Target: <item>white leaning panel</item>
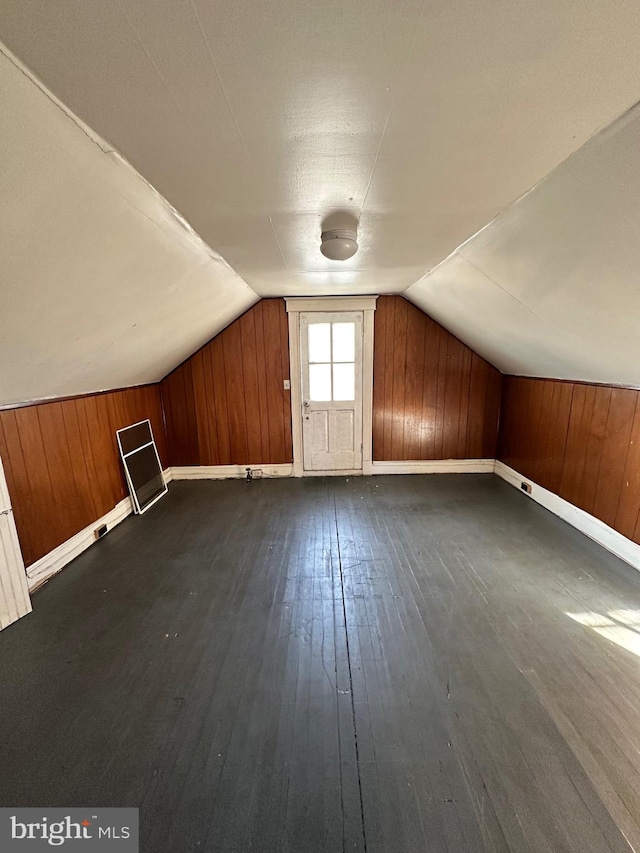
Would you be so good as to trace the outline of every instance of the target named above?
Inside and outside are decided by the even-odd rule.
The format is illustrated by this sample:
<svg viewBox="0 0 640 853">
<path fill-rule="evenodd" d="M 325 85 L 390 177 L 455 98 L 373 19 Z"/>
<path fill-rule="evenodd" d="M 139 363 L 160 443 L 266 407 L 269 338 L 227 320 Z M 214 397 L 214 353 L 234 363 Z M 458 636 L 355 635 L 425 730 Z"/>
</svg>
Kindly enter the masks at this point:
<svg viewBox="0 0 640 853">
<path fill-rule="evenodd" d="M 20 546 L 1 460 L 0 461 L 0 629 L 3 629 L 31 611 L 32 609 Z"/>
</svg>

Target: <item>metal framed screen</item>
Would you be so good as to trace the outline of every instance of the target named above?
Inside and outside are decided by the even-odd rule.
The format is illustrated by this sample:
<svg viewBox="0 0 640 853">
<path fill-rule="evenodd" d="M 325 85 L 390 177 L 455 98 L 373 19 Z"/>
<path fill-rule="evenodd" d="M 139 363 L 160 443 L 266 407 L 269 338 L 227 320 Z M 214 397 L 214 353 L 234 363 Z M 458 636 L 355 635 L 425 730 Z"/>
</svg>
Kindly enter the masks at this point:
<svg viewBox="0 0 640 853">
<path fill-rule="evenodd" d="M 117 438 L 134 509 L 140 515 L 148 509 L 168 491 L 164 478 L 160 461 L 149 420 L 145 420 L 117 431 Z"/>
</svg>

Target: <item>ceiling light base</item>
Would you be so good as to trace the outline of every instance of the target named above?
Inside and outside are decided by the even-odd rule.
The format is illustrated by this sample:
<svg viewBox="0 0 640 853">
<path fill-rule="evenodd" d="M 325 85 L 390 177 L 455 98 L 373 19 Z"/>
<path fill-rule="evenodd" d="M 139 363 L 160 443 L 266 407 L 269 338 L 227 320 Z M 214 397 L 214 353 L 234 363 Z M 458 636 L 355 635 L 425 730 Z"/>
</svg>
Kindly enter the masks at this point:
<svg viewBox="0 0 640 853">
<path fill-rule="evenodd" d="M 328 230 L 322 233 L 320 250 L 325 257 L 332 260 L 343 261 L 352 257 L 358 251 L 357 235 L 355 230 L 341 229 Z"/>
</svg>

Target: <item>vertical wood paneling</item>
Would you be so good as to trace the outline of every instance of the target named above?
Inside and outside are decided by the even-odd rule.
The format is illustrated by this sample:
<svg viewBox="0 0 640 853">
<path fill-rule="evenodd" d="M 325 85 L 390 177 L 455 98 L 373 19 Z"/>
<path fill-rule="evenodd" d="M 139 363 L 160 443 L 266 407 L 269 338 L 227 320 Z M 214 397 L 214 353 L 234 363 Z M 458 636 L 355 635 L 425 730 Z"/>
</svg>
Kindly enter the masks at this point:
<svg viewBox="0 0 640 853">
<path fill-rule="evenodd" d="M 471 366 L 469 380 L 469 399 L 466 437 L 465 456 L 469 458 L 480 458 L 484 435 L 484 417 L 485 401 L 487 396 L 488 374 L 488 366 L 476 353 L 471 353 Z"/>
<path fill-rule="evenodd" d="M 391 459 L 492 458 L 495 454 L 500 397 L 500 373 L 402 297 L 379 297 L 375 316 L 373 436 L 375 460 Z M 292 461 L 290 393 L 283 391 L 282 380 L 289 377 L 288 325 L 283 299 L 265 299 L 252 308 L 162 382 L 171 465 L 278 464 Z"/>
<path fill-rule="evenodd" d="M 392 369 L 393 381 L 391 403 L 392 413 L 403 412 L 403 418 L 392 416 L 391 421 L 391 453 L 393 459 L 404 459 L 404 425 L 407 418 L 407 411 L 405 398 L 407 362 L 407 334 L 408 312 L 409 303 L 403 299 L 398 299 L 396 303 L 393 330 Z M 374 347 L 375 345 L 375 331 L 374 333 Z"/>
<path fill-rule="evenodd" d="M 256 377 L 258 393 L 258 403 L 260 423 L 266 423 L 268 416 L 267 372 L 264 333 L 264 309 L 263 300 L 256 305 L 255 320 L 256 364 Z M 269 430 L 260 430 L 261 440 L 260 457 L 268 460 L 271 456 Z M 288 339 L 286 350 L 288 355 Z"/>
<path fill-rule="evenodd" d="M 282 382 L 274 383 L 273 378 L 288 377 L 289 369 L 283 374 L 282 359 L 282 338 L 280 324 L 281 315 L 287 320 L 284 303 L 280 300 L 262 300 L 263 316 L 263 330 L 265 354 L 265 361 L 267 366 L 268 432 L 271 457 L 268 461 L 273 462 L 277 460 L 288 462 L 292 460 L 293 454 L 292 446 L 287 445 L 285 437 L 285 410 L 282 405 L 288 403 L 288 418 L 291 419 L 290 392 L 282 392 Z M 288 356 L 288 337 L 287 339 L 287 358 Z"/>
<path fill-rule="evenodd" d="M 35 526 L 23 532 L 24 528 L 19 526 L 20 512 L 19 507 L 15 511 L 20 540 L 26 535 L 31 539 L 33 551 L 40 556 L 51 550 L 47 545 L 52 536 L 51 531 L 57 528 L 59 523 L 56 517 L 54 494 L 54 489 L 51 482 L 38 415 L 38 406 L 15 410 L 15 414 L 18 433 L 26 466 L 27 481 L 22 487 L 28 492 L 23 499 L 31 501 L 35 509 Z M 20 491 L 13 489 L 12 484 L 8 482 L 9 492 L 14 502 L 20 495 Z M 63 541 L 65 537 L 60 537 L 58 544 Z"/>
<path fill-rule="evenodd" d="M 462 346 L 462 358 L 460 378 L 460 394 L 459 399 L 460 413 L 458 423 L 458 436 L 456 454 L 456 458 L 464 458 L 466 455 L 466 450 L 469 425 L 469 416 L 471 385 L 472 361 L 472 352 L 468 347 Z"/>
<path fill-rule="evenodd" d="M 632 539 L 636 534 L 636 530 L 640 505 L 640 403 L 636 400 L 630 438 L 627 449 L 625 469 L 623 475 L 622 485 L 619 496 L 618 505 L 614 527 L 626 536 Z"/>
<path fill-rule="evenodd" d="M 16 419 L 14 411 L 0 412 L 0 438 L 4 438 L 0 446 L 0 455 L 2 456 L 7 484 L 13 507 L 16 525 L 19 529 L 36 531 L 37 522 L 36 510 L 30 499 L 30 486 Z M 36 549 L 35 536 L 21 538 L 23 559 L 27 565 L 35 560 L 34 554 Z"/>
<path fill-rule="evenodd" d="M 262 459 L 262 432 L 260 414 L 260 407 L 257 378 L 258 374 L 256 338 L 256 312 L 248 312 L 239 319 L 241 350 L 241 359 L 243 370 L 245 417 L 247 425 L 247 458 L 254 459 Z"/>
<path fill-rule="evenodd" d="M 388 448 L 391 454 L 394 406 L 393 405 L 393 391 L 395 378 L 393 357 L 395 338 L 395 317 L 397 302 L 396 300 L 385 301 L 387 318 L 386 323 L 385 348 L 383 358 L 388 361 L 387 377 L 384 390 L 384 397 L 382 402 L 383 414 L 383 447 Z M 374 323 L 374 349 L 379 345 L 375 343 L 378 339 L 375 329 L 378 322 L 378 311 L 376 309 Z M 375 378 L 374 373 L 374 395 L 373 406 L 374 412 L 376 407 Z M 373 459 L 377 458 L 374 446 Z"/>
<path fill-rule="evenodd" d="M 499 459 L 533 481 L 600 519 L 629 538 L 640 542 L 640 392 L 634 390 L 550 380 L 504 377 L 498 455 Z"/>
<path fill-rule="evenodd" d="M 240 464 L 245 465 L 291 463 L 292 454 L 290 392 L 283 389 L 283 380 L 289 378 L 288 324 L 283 299 L 265 299 L 258 303 L 162 381 L 161 385 L 166 417 L 170 463 L 175 466 Z"/>
<path fill-rule="evenodd" d="M 203 464 L 209 465 L 211 441 L 211 435 L 210 418 L 208 414 L 207 385 L 205 377 L 205 358 L 203 350 L 199 350 L 192 358 L 192 377 L 194 393 L 194 402 L 196 418 L 197 442 L 199 458 L 204 459 Z"/>
<path fill-rule="evenodd" d="M 100 432 L 102 451 L 105 459 L 111 459 L 118 454 L 117 439 L 115 433 L 116 425 L 122 422 L 122 414 L 117 412 L 111 395 L 101 395 L 97 400 L 100 424 L 104 425 Z M 127 495 L 124 482 L 115 466 L 107 466 L 106 472 L 109 476 L 111 483 L 111 495 L 116 495 L 119 501 Z"/>
<path fill-rule="evenodd" d="M 438 385 L 438 368 L 440 353 L 440 327 L 428 320 L 424 325 L 424 352 L 422 370 L 421 441 L 418 459 L 436 459 L 436 436 Z M 384 317 L 385 312 L 383 303 L 383 309 L 380 319 Z M 384 362 L 384 353 L 381 353 L 381 361 Z M 377 310 L 375 322 L 378 323 Z"/>
<path fill-rule="evenodd" d="M 103 515 L 112 505 L 111 500 L 115 493 L 115 473 L 108 464 L 110 452 L 107 432 L 108 428 L 104 421 L 106 409 L 103 404 L 99 406 L 99 397 L 87 397 L 77 401 L 79 412 L 84 411 L 84 421 L 81 415 L 79 419 L 84 446 L 85 441 L 89 445 L 93 464 L 90 467 L 95 475 L 95 480 L 91 480 L 92 488 L 97 510 L 97 517 Z"/>
<path fill-rule="evenodd" d="M 444 458 L 445 438 L 445 413 L 448 366 L 448 335 L 444 329 L 437 327 L 437 335 L 439 340 L 438 353 L 436 396 L 435 431 L 434 458 L 439 459 Z"/>
<path fill-rule="evenodd" d="M 460 408 L 461 378 L 462 366 L 462 344 L 452 336 L 447 336 L 447 354 L 444 401 L 444 422 L 442 457 L 446 459 L 457 458 L 457 443 L 461 413 Z"/>
<path fill-rule="evenodd" d="M 494 368 L 486 362 L 486 368 L 488 372 L 487 393 L 484 412 L 484 423 L 483 444 L 479 458 L 494 458 L 496 452 L 500 411 L 502 392 L 502 375 Z"/>
<path fill-rule="evenodd" d="M 232 460 L 248 460 L 248 438 L 249 424 L 245 404 L 245 391 L 243 371 L 241 334 L 240 330 L 241 320 L 237 320 L 226 329 L 222 337 L 226 377 L 231 393 L 227 393 L 227 401 L 229 416 L 229 428 L 231 456 Z"/>
<path fill-rule="evenodd" d="M 581 470 L 581 463 L 584 464 L 584 450 L 582 428 L 582 423 L 586 397 L 586 385 L 575 385 L 569 419 L 567 441 L 565 453 L 565 462 L 560 485 L 561 493 L 570 503 L 575 503 L 578 490 L 577 486 L 579 481 Z M 535 458 L 535 452 L 530 450 L 531 459 L 527 459 L 527 466 L 531 471 Z M 539 383 L 531 383 L 530 387 L 535 393 Z M 535 441 L 536 432 L 534 431 L 531 438 L 531 444 Z"/>
<path fill-rule="evenodd" d="M 100 513 L 95 503 L 91 483 L 92 479 L 97 476 L 95 469 L 91 467 L 90 460 L 85 453 L 82 440 L 77 408 L 75 400 L 68 400 L 61 403 L 64 425 L 75 492 L 80 499 L 74 502 L 74 511 L 77 518 L 81 514 L 84 507 L 89 508 L 94 519 L 100 517 Z M 82 524 L 75 529 L 82 529 Z"/>
<path fill-rule="evenodd" d="M 228 384 L 225 367 L 223 338 L 220 334 L 210 344 L 212 364 L 211 399 L 209 404 L 213 412 L 213 417 L 217 426 L 219 456 L 212 455 L 214 460 L 211 464 L 231 464 L 231 450 L 229 417 L 227 401 L 227 388 Z M 185 464 L 178 461 L 184 458 L 174 448 L 172 465 Z M 168 438 L 171 453 L 171 432 L 168 430 Z"/>
<path fill-rule="evenodd" d="M 405 411 L 403 445 L 404 455 L 409 456 L 414 459 L 418 458 L 421 451 L 421 433 L 423 390 L 423 374 L 425 339 L 425 327 L 419 314 L 415 312 L 407 312 L 406 347 L 405 376 Z"/>
<path fill-rule="evenodd" d="M 170 457 L 175 456 L 183 460 L 185 465 L 199 464 L 198 433 L 191 359 L 173 371 L 162 383 L 162 395 L 167 424 L 167 431 L 170 438 Z"/>
<path fill-rule="evenodd" d="M 613 388 L 611 394 L 604 441 L 598 480 L 598 484 L 592 513 L 609 525 L 614 527 L 621 492 L 623 487 L 627 454 L 620 449 L 629 447 L 638 394 L 634 390 Z"/>
<path fill-rule="evenodd" d="M 405 299 L 398 296 L 383 296 L 378 299 L 375 315 L 374 348 L 373 449 L 375 461 L 424 460 L 454 458 L 494 458 L 497 435 L 501 378 L 499 372 Z"/>
<path fill-rule="evenodd" d="M 283 433 L 284 455 L 293 458 L 291 396 L 289 392 L 282 392 L 283 385 L 281 380 L 277 387 L 280 392 L 280 401 L 283 423 Z M 279 350 L 280 356 L 280 377 L 290 378 L 289 328 L 287 315 L 285 311 L 279 310 L 280 330 Z M 276 373 L 276 384 L 278 377 Z"/>
<path fill-rule="evenodd" d="M 593 405 L 591 411 L 591 420 L 589 426 L 589 436 L 587 441 L 586 454 L 581 493 L 581 504 L 587 512 L 593 513 L 599 478 L 611 395 L 611 388 L 601 387 L 593 387 Z"/>
<path fill-rule="evenodd" d="M 540 383 L 542 384 L 532 387 L 528 402 L 528 417 L 533 425 L 535 439 L 532 443 L 530 464 L 533 470 L 537 471 L 537 468 L 540 457 L 541 432 L 539 428 L 540 426 L 541 408 L 540 404 L 544 393 L 544 383 Z"/>
<path fill-rule="evenodd" d="M 540 476 L 546 476 L 546 472 L 548 465 L 549 450 L 551 431 L 551 424 L 547 418 L 543 422 L 539 421 L 539 428 L 538 457 L 536 467 L 537 474 Z M 542 397 L 541 410 L 545 410 L 552 404 L 554 389 L 554 383 L 544 382 L 542 389 Z"/>
<path fill-rule="evenodd" d="M 150 418 L 163 465 L 167 465 L 162 409 L 159 386 L 142 387 L 0 411 L 0 448 L 25 565 L 30 565 L 113 508 L 128 493 L 117 447 L 116 430 L 139 420 Z"/>
</svg>

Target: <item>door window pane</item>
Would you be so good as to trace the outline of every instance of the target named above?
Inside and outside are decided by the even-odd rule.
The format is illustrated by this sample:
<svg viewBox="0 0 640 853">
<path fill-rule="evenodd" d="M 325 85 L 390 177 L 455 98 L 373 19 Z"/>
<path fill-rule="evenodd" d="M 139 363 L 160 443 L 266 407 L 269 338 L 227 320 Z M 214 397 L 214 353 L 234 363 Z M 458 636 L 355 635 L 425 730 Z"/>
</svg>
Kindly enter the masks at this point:
<svg viewBox="0 0 640 853">
<path fill-rule="evenodd" d="M 309 396 L 311 401 L 331 401 L 331 364 L 309 364 Z"/>
<path fill-rule="evenodd" d="M 355 362 L 355 323 L 351 322 L 337 322 L 332 324 L 333 340 L 333 347 L 332 360 L 335 362 Z"/>
<path fill-rule="evenodd" d="M 308 326 L 309 363 L 327 362 L 331 361 L 331 323 L 313 323 Z M 329 398 L 319 398 L 317 399 L 331 399 Z"/>
<path fill-rule="evenodd" d="M 355 367 L 354 363 L 348 363 L 342 364 L 338 363 L 333 365 L 333 400 L 338 401 L 350 401 L 355 399 Z"/>
</svg>

